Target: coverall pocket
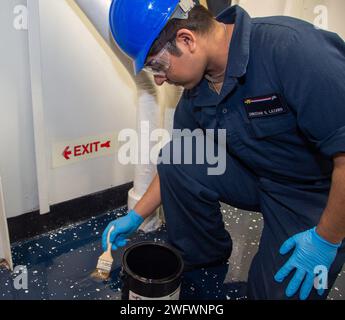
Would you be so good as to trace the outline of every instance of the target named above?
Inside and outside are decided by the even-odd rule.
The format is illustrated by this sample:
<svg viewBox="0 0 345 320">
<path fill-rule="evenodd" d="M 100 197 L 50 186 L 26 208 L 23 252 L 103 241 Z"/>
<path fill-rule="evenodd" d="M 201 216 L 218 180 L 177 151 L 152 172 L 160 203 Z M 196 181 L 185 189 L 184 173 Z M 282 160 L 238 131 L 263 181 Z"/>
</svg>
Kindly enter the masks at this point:
<svg viewBox="0 0 345 320">
<path fill-rule="evenodd" d="M 262 139 L 273 136 L 288 132 L 293 132 L 297 130 L 297 125 L 295 117 L 290 113 L 287 114 L 264 118 L 260 118 L 252 119 L 248 125 L 248 128 L 252 137 L 258 139 Z"/>
</svg>

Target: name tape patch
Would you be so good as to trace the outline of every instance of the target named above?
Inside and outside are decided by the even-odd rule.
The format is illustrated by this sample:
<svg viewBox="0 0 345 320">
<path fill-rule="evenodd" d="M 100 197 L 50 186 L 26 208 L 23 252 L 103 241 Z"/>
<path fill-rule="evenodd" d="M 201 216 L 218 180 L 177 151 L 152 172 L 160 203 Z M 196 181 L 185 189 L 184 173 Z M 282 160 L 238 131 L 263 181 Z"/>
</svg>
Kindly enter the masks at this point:
<svg viewBox="0 0 345 320">
<path fill-rule="evenodd" d="M 273 94 L 269 95 L 244 99 L 244 102 L 248 118 L 251 119 L 256 118 L 273 116 L 286 113 L 289 111 L 288 107 L 286 103 L 282 97 L 278 94 Z"/>
</svg>

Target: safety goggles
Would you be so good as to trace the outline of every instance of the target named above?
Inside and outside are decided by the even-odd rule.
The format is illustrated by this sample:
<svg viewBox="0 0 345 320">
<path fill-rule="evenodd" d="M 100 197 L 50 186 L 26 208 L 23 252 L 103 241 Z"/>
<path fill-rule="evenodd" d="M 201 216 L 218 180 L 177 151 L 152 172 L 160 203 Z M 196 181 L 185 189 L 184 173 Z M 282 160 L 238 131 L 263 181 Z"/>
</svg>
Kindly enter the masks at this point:
<svg viewBox="0 0 345 320">
<path fill-rule="evenodd" d="M 172 43 L 168 42 L 157 55 L 156 55 L 150 60 L 146 63 L 143 69 L 144 71 L 154 75 L 155 76 L 166 76 L 167 73 L 170 68 L 171 64 L 170 56 L 169 47 Z"/>
</svg>

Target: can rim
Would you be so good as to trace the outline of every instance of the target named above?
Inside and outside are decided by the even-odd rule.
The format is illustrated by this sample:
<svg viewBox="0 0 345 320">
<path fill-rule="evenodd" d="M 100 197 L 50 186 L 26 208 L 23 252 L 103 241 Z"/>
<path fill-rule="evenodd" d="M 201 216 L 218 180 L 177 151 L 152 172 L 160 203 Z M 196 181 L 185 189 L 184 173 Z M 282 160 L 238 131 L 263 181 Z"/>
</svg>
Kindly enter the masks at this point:
<svg viewBox="0 0 345 320">
<path fill-rule="evenodd" d="M 126 249 L 123 255 L 122 262 L 122 266 L 125 272 L 132 277 L 137 280 L 146 284 L 160 284 L 158 285 L 166 284 L 170 282 L 175 279 L 177 279 L 182 275 L 184 268 L 184 262 L 181 256 L 177 250 L 171 246 L 166 244 L 149 241 L 143 241 L 133 245 Z M 159 246 L 169 250 L 176 256 L 179 263 L 179 268 L 175 273 L 168 277 L 160 279 L 150 279 L 140 276 L 132 271 L 127 262 L 127 258 L 129 254 L 134 249 L 138 247 L 144 246 L 149 245 Z"/>
</svg>

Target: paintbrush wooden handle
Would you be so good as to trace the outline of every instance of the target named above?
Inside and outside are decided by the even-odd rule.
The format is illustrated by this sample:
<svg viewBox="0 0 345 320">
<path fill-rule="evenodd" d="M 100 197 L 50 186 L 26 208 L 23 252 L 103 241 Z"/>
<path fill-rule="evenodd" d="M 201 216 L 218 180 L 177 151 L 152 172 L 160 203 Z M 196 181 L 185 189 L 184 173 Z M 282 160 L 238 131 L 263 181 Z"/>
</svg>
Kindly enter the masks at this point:
<svg viewBox="0 0 345 320">
<path fill-rule="evenodd" d="M 109 231 L 107 235 L 107 253 L 111 254 L 112 249 L 112 245 L 110 241 L 111 233 L 116 229 L 114 228 L 116 227 L 112 226 Z"/>
</svg>

